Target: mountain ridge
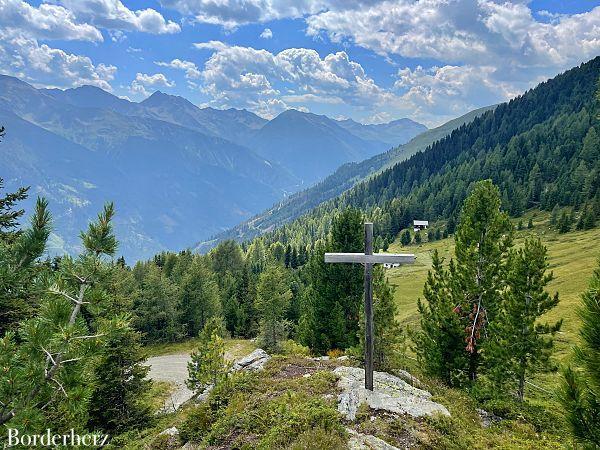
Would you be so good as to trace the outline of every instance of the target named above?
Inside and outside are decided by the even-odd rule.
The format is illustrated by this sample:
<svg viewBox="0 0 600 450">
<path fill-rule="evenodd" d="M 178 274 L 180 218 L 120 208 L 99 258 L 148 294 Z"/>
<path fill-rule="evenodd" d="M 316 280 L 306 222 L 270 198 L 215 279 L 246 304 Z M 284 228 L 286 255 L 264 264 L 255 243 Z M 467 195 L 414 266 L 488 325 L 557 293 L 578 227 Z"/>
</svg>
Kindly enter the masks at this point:
<svg viewBox="0 0 600 450">
<path fill-rule="evenodd" d="M 199 108 L 184 98 L 157 92 L 139 104 L 120 98 L 97 87 L 87 86 L 65 90 L 36 88 L 17 78 L 0 75 L 0 118 L 7 129 L 7 136 L 0 146 L 0 161 L 8 189 L 31 184 L 33 195 L 44 195 L 54 200 L 51 204 L 56 219 L 54 239 L 56 252 L 78 252 L 77 242 L 70 239 L 101 207 L 105 200 L 114 200 L 117 207 L 117 231 L 123 244 L 121 251 L 128 259 L 142 259 L 164 249 L 185 248 L 192 242 L 205 239 L 249 218 L 297 190 L 309 181 L 303 180 L 288 167 L 268 158 L 248 145 L 254 135 L 269 122 L 246 110 Z M 331 119 L 322 116 L 310 130 L 315 136 L 324 122 L 331 124 L 338 134 L 334 146 L 346 141 L 354 145 L 334 163 L 335 167 L 357 156 L 353 152 L 365 142 L 340 127 Z M 27 135 L 43 135 L 41 147 Z M 313 116 L 298 112 L 302 121 Z"/>
</svg>

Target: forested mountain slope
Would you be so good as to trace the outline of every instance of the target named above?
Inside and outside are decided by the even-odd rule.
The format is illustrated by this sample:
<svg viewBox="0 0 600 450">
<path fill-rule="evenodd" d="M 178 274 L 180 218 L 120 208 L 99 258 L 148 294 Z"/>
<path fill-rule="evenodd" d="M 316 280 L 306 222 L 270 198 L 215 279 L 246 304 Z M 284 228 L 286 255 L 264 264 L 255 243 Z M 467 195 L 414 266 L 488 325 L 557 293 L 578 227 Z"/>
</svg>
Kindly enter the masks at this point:
<svg viewBox="0 0 600 450">
<path fill-rule="evenodd" d="M 304 246 L 327 234 L 331 218 L 339 209 L 350 206 L 362 209 L 375 222 L 376 234 L 390 239 L 415 219 L 437 220 L 455 218 L 471 184 L 478 180 L 489 178 L 500 187 L 504 208 L 516 216 L 532 206 L 548 211 L 557 205 L 592 208 L 597 216 L 600 212 L 600 147 L 598 118 L 599 108 L 596 96 L 600 74 L 600 56 L 546 82 L 453 131 L 450 135 L 404 161 L 363 182 L 336 198 L 322 204 L 306 215 L 265 235 L 265 242 L 282 241 Z"/>
<path fill-rule="evenodd" d="M 362 180 L 398 163 L 425 149 L 430 145 L 448 135 L 455 129 L 483 114 L 496 106 L 490 106 L 475 110 L 435 128 L 426 131 L 418 135 L 405 144 L 397 146 L 387 151 L 360 162 L 344 164 L 333 173 L 322 181 L 311 187 L 288 197 L 267 210 L 249 220 L 238 225 L 231 229 L 219 234 L 210 240 L 197 245 L 197 250 L 206 251 L 220 241 L 226 239 L 235 239 L 241 241 L 253 238 L 291 221 L 306 213 L 320 204 L 336 197 Z"/>
</svg>

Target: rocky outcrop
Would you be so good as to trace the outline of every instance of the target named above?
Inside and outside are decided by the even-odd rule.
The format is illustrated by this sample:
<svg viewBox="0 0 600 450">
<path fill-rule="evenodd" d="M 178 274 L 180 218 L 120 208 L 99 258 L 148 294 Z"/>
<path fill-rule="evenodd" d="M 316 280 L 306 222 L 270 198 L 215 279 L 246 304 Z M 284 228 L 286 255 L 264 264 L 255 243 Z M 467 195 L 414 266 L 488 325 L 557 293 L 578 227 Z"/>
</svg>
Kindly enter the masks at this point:
<svg viewBox="0 0 600 450">
<path fill-rule="evenodd" d="M 254 351 L 248 355 L 238 360 L 233 364 L 232 369 L 233 371 L 246 370 L 256 371 L 257 370 L 262 370 L 267 361 L 271 358 L 264 350 L 259 348 Z"/>
<path fill-rule="evenodd" d="M 371 435 L 367 435 L 359 433 L 349 428 L 345 430 L 351 435 L 348 442 L 348 448 L 351 450 L 400 450 L 394 446 L 389 444 L 381 439 Z"/>
<path fill-rule="evenodd" d="M 450 414 L 444 406 L 431 400 L 431 394 L 427 391 L 414 387 L 397 377 L 383 372 L 374 372 L 374 392 L 364 389 L 364 370 L 360 368 L 342 366 L 335 369 L 334 373 L 339 376 L 338 387 L 343 391 L 338 397 L 338 410 L 349 420 L 354 420 L 360 403 L 366 403 L 371 409 L 387 411 L 398 414 L 406 414 L 416 417 L 429 416 L 437 413 L 449 416 Z"/>
</svg>

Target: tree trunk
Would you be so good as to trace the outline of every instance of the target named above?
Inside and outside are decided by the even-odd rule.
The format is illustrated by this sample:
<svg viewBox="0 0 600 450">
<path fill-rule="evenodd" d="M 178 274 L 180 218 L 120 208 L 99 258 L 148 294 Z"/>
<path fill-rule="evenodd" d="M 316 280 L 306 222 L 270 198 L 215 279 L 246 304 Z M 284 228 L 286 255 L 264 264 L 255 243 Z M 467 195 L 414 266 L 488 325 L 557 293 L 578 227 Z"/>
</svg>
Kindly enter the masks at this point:
<svg viewBox="0 0 600 450">
<path fill-rule="evenodd" d="M 477 378 L 477 370 L 479 354 L 478 353 L 477 348 L 476 348 L 470 353 L 469 358 L 469 380 L 474 382 Z"/>
</svg>

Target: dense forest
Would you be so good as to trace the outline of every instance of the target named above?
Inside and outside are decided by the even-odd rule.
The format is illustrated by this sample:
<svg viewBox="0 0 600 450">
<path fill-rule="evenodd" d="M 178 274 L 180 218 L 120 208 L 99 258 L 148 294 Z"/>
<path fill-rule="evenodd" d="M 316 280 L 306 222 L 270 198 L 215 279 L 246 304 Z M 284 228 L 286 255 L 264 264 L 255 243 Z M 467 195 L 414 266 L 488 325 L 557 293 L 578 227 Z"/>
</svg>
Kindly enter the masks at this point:
<svg viewBox="0 0 600 450">
<path fill-rule="evenodd" d="M 205 256 L 188 251 L 160 253 L 150 260 L 130 264 L 118 256 L 118 241 L 112 226 L 119 207 L 109 203 L 81 234 L 81 254 L 45 259 L 45 251 L 53 223 L 47 200 L 39 199 L 28 228 L 20 225 L 19 203 L 29 195 L 27 187 L 0 197 L 0 438 L 13 426 L 24 432 L 45 429 L 109 432 L 117 449 L 159 421 L 149 406 L 152 384 L 147 378 L 144 347 L 198 338 L 189 368 L 188 386 L 198 393 L 213 384 L 208 403 L 193 408 L 184 425 L 189 439 L 202 445 L 221 445 L 225 436 L 239 432 L 246 424 L 234 419 L 245 407 L 235 401 L 257 388 L 259 378 L 233 374 L 224 356 L 224 337 L 252 339 L 271 354 L 314 356 L 347 354 L 361 364 L 364 344 L 362 315 L 363 275 L 362 267 L 324 264 L 324 252 L 362 252 L 364 219 L 375 221 L 377 251 L 398 240 L 404 245 L 451 236 L 455 246 L 453 259 L 445 261 L 436 253 L 419 305 L 419 330 L 409 330 L 398 322 L 394 291 L 381 266 L 374 273 L 375 369 L 396 373 L 405 367 L 409 346 L 423 375 L 446 387 L 466 392 L 476 405 L 492 402 L 536 423 L 534 435 L 551 427 L 537 419 L 547 416 L 554 420 L 555 412 L 529 403 L 524 385 L 538 373 L 559 371 L 553 359 L 555 337 L 563 323 L 546 321 L 542 316 L 556 307 L 561 299 L 546 288 L 552 279 L 545 244 L 535 237 L 516 247 L 511 218 L 531 208 L 553 211 L 552 225 L 561 233 L 595 226 L 600 210 L 600 139 L 598 135 L 598 84 L 600 57 L 551 80 L 465 124 L 425 150 L 371 178 L 293 222 L 249 242 L 223 241 Z M 600 347 L 598 269 L 581 301 L 581 342 L 561 376 L 560 404 L 573 440 L 593 447 L 599 440 L 598 403 Z M 340 418 L 327 400 L 298 393 L 302 409 L 287 417 L 295 399 L 288 389 L 277 407 L 272 429 L 253 430 L 252 444 L 265 448 L 316 448 L 299 444 L 303 432 L 318 432 L 322 441 L 345 437 Z M 428 219 L 434 224 L 425 236 L 408 228 L 414 219 Z"/>
</svg>

